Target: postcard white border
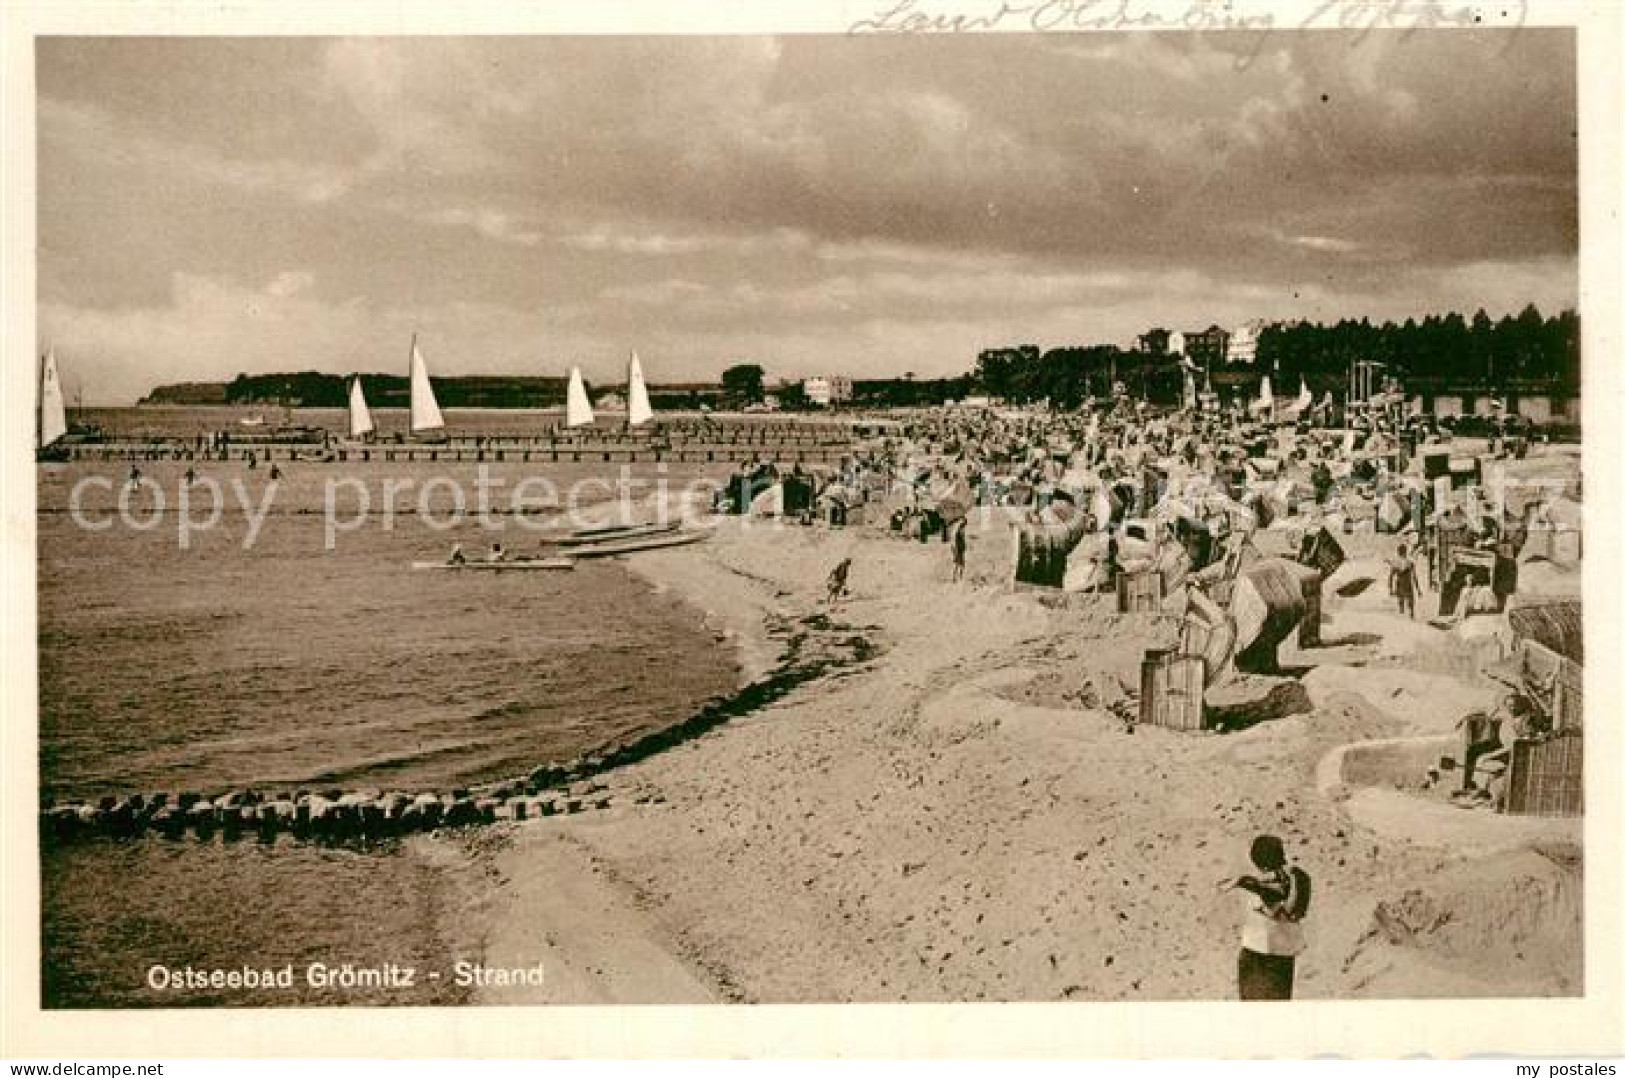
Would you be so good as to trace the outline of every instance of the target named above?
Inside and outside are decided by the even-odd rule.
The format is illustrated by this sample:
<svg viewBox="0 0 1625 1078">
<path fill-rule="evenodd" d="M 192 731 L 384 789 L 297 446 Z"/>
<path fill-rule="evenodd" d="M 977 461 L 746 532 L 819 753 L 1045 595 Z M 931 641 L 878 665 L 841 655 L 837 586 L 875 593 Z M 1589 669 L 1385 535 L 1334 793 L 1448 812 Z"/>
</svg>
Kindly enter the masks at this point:
<svg viewBox="0 0 1625 1078">
<path fill-rule="evenodd" d="M 197 35 L 559 33 L 839 33 L 886 3 L 640 0 L 611 3 L 268 3 L 14 3 L 4 11 L 4 275 L 0 511 L 4 514 L 0 669 L 5 673 L 0 730 L 0 903 L 0 1054 L 12 1058 L 88 1058 L 464 1056 L 488 1057 L 691 1056 L 1254 1057 L 1335 1054 L 1355 1057 L 1620 1054 L 1622 1046 L 1620 841 L 1621 724 L 1612 713 L 1622 694 L 1622 664 L 1609 658 L 1620 636 L 1625 574 L 1604 567 L 1625 564 L 1619 531 L 1625 486 L 1620 454 L 1625 381 L 1620 312 L 1621 4 L 1529 1 L 1480 6 L 1485 25 L 1573 26 L 1578 29 L 1582 178 L 1581 308 L 1585 367 L 1585 583 L 1590 707 L 1586 831 L 1586 995 L 1573 1000 L 1299 1002 L 1262 1010 L 1234 1003 L 1034 1004 L 265 1010 L 69 1012 L 39 1010 L 34 498 L 31 442 L 35 351 L 33 38 L 49 34 Z M 1375 16 L 1398 10 L 1384 0 L 1343 4 L 1133 0 L 1132 10 L 1177 20 L 1194 7 L 1238 18 L 1269 14 L 1284 28 L 1314 15 L 1325 28 L 1360 7 Z M 999 4 L 943 0 L 919 8 L 975 16 Z M 1410 11 L 1459 10 L 1461 3 L 1411 0 Z"/>
</svg>

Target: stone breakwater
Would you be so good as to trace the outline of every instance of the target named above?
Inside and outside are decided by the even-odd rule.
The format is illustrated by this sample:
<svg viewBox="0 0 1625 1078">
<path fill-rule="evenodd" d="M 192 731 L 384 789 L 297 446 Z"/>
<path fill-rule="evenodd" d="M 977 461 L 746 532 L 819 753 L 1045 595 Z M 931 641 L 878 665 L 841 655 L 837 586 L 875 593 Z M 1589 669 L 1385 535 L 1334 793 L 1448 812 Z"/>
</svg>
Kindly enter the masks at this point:
<svg viewBox="0 0 1625 1078">
<path fill-rule="evenodd" d="M 768 625 L 771 634 L 785 643 L 782 661 L 774 671 L 727 696 L 717 697 L 683 721 L 601 752 L 536 767 L 524 776 L 440 792 L 412 792 L 380 790 L 232 790 L 206 795 L 198 791 L 141 793 L 102 797 L 96 802 L 44 803 L 39 818 L 42 845 L 50 845 L 93 836 L 133 837 L 150 832 L 177 839 L 189 833 L 208 839 L 217 833 L 227 840 L 250 836 L 269 842 L 286 833 L 298 840 L 360 842 L 436 830 L 574 814 L 611 807 L 613 795 L 597 777 L 701 736 L 733 718 L 758 710 L 828 671 L 868 661 L 876 647 L 863 632 L 816 614 Z M 634 803 L 663 801 L 659 794 L 636 796 Z"/>
</svg>

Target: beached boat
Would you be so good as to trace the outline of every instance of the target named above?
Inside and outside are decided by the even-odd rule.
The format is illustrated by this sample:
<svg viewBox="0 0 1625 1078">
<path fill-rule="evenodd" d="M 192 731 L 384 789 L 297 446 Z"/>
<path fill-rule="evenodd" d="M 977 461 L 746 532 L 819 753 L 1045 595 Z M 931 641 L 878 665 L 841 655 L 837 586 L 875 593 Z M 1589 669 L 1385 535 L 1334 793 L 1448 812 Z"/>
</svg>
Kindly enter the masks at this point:
<svg viewBox="0 0 1625 1078">
<path fill-rule="evenodd" d="M 36 459 L 44 461 L 65 459 L 66 453 L 59 444 L 68 432 L 65 401 L 53 348 L 49 349 L 41 359 L 37 424 Z"/>
<path fill-rule="evenodd" d="M 500 561 L 471 560 L 460 562 L 439 561 L 435 562 L 413 562 L 413 570 L 472 570 L 495 571 L 534 571 L 573 570 L 574 561 L 567 557 L 546 558 L 517 558 Z"/>
<path fill-rule="evenodd" d="M 573 547 L 569 553 L 570 557 L 578 559 L 618 556 L 642 551 L 687 545 L 701 541 L 709 536 L 709 531 L 697 530 L 677 530 L 668 533 L 647 535 L 626 539 L 607 540 Z"/>
<path fill-rule="evenodd" d="M 568 536 L 557 540 L 558 545 L 568 547 L 641 538 L 674 533 L 680 528 L 680 522 L 673 521 L 665 523 L 645 523 L 625 525 L 604 525 L 578 529 Z"/>
</svg>

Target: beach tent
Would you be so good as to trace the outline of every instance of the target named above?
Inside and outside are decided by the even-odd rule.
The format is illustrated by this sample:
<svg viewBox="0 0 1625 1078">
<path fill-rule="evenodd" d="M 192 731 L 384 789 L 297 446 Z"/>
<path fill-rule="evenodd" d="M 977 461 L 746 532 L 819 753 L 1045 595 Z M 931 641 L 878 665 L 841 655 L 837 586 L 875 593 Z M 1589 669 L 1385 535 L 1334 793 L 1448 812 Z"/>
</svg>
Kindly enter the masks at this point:
<svg viewBox="0 0 1625 1078">
<path fill-rule="evenodd" d="M 1584 631 L 1581 600 L 1543 600 L 1519 600 L 1509 607 L 1507 613 L 1509 627 L 1520 637 L 1535 641 L 1552 652 L 1575 663 L 1584 664 Z"/>
<path fill-rule="evenodd" d="M 775 483 L 754 497 L 750 505 L 750 516 L 783 516 L 785 511 L 785 491 L 782 483 Z"/>
<path fill-rule="evenodd" d="M 1411 516 L 1406 502 L 1393 491 L 1388 491 L 1381 497 L 1377 512 L 1377 528 L 1378 532 L 1395 533 L 1405 530 L 1409 525 Z"/>
<path fill-rule="evenodd" d="M 952 476 L 938 482 L 931 489 L 929 498 L 921 501 L 926 508 L 934 508 L 945 524 L 964 519 L 973 503 L 973 498 L 968 484 L 962 477 Z"/>
</svg>

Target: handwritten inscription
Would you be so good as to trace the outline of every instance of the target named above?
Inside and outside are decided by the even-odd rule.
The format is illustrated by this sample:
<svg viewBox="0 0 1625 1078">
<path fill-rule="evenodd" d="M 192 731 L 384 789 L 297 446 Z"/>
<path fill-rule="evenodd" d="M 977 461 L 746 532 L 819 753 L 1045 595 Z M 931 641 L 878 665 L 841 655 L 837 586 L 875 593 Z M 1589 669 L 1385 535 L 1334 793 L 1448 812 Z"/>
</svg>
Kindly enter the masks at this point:
<svg viewBox="0 0 1625 1078">
<path fill-rule="evenodd" d="M 1181 9 L 1149 0 L 996 0 L 983 4 L 953 4 L 950 8 L 933 6 L 932 0 L 885 0 L 868 16 L 850 24 L 850 34 L 951 34 L 1001 31 L 1063 32 L 1133 30 L 1250 31 L 1262 38 L 1283 27 L 1271 11 L 1239 12 L 1233 0 L 1193 0 Z M 1455 4 L 1434 0 L 1320 0 L 1294 28 L 1357 31 L 1361 37 L 1378 30 L 1411 31 L 1484 25 L 1482 10 L 1468 3 Z M 1500 26 L 1521 27 L 1527 15 L 1528 0 L 1513 0 L 1496 6 Z"/>
</svg>

